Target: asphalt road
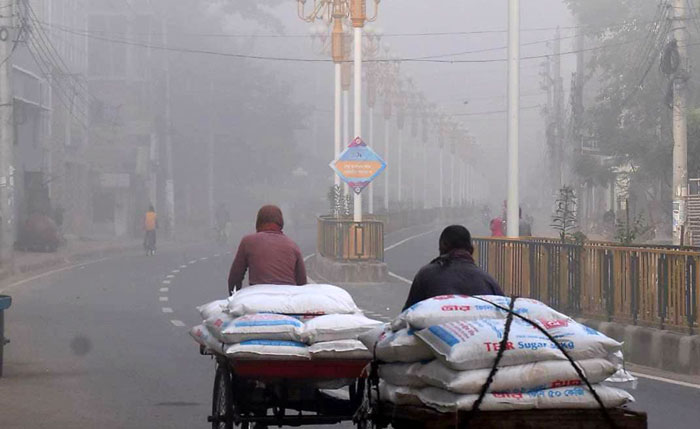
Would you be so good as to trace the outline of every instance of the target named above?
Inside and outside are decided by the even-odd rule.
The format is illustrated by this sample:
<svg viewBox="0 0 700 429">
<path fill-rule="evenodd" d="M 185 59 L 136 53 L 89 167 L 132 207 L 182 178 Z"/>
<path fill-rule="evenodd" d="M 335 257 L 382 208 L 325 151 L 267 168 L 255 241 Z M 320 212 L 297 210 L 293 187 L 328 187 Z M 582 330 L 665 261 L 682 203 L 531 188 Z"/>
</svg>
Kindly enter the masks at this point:
<svg viewBox="0 0 700 429">
<path fill-rule="evenodd" d="M 187 328 L 199 322 L 195 306 L 225 296 L 225 280 L 231 259 L 231 248 L 203 245 L 162 251 L 153 258 L 136 253 L 73 267 L 18 286 L 10 290 L 15 302 L 6 317 L 7 336 L 13 341 L 6 349 L 4 378 L 0 380 L 0 428 L 154 428 L 206 428 L 206 417 L 210 412 L 214 364 L 211 359 L 199 355 L 197 347 L 187 334 Z M 649 411 L 652 428 L 696 428 L 700 419 L 700 390 L 662 382 L 641 379 L 633 392 L 638 401 L 636 407 Z M 408 292 L 408 285 L 398 279 L 390 284 L 349 288 L 359 305 L 374 317 L 388 318 L 398 313 Z M 420 265 L 436 255 L 437 233 L 429 233 L 387 250 L 386 256 L 391 272 L 410 280 Z M 315 246 L 315 228 L 288 231 L 308 255 Z M 418 228 L 387 236 L 387 245 L 398 243 L 426 230 Z"/>
</svg>

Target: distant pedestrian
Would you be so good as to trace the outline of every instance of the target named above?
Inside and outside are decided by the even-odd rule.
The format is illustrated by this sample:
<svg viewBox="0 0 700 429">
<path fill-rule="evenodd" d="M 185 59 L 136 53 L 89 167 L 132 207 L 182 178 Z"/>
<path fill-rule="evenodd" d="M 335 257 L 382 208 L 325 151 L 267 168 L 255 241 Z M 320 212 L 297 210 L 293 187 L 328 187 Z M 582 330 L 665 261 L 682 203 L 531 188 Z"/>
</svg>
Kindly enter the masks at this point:
<svg viewBox="0 0 700 429">
<path fill-rule="evenodd" d="M 492 219 L 490 223 L 491 236 L 494 237 L 502 237 L 505 235 L 503 230 L 504 226 L 504 222 L 502 218 L 501 217 L 497 217 L 493 219 Z"/>
<path fill-rule="evenodd" d="M 156 230 L 158 226 L 157 219 L 157 215 L 153 206 L 154 205 L 150 205 L 148 210 L 145 215 L 144 222 L 145 235 L 144 240 L 144 247 L 146 251 L 150 254 L 155 254 L 156 246 Z"/>
</svg>

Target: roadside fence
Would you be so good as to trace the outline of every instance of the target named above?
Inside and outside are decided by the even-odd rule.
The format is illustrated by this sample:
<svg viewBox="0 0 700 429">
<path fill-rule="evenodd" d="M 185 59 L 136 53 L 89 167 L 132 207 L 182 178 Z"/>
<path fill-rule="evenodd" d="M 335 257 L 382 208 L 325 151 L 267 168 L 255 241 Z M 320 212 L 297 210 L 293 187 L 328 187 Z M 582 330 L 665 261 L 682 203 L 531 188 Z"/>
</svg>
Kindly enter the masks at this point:
<svg viewBox="0 0 700 429">
<path fill-rule="evenodd" d="M 537 299 L 571 316 L 603 320 L 695 334 L 700 324 L 698 285 L 700 281 L 700 251 L 662 247 L 623 247 L 604 243 L 568 244 L 546 239 L 517 240 L 494 238 L 475 238 L 475 256 L 480 266 L 496 278 L 509 294 Z"/>
</svg>

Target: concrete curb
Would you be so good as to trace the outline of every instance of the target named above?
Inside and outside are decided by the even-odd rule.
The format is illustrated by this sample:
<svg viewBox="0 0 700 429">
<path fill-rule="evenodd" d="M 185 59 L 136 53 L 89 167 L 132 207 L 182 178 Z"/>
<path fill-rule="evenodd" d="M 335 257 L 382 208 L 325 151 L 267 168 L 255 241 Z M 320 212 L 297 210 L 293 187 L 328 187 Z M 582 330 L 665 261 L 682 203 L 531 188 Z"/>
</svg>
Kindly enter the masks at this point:
<svg viewBox="0 0 700 429">
<path fill-rule="evenodd" d="M 700 375 L 700 335 L 685 335 L 674 332 L 638 326 L 624 325 L 618 323 L 601 321 L 589 319 L 577 319 L 582 323 L 593 328 L 610 337 L 624 343 L 624 352 L 626 361 L 636 364 L 681 374 Z"/>
<path fill-rule="evenodd" d="M 382 283 L 386 282 L 388 274 L 388 268 L 386 263 L 382 262 L 344 262 L 334 261 L 316 254 L 310 261 L 309 271 L 312 277 L 316 276 L 334 283 Z"/>
</svg>

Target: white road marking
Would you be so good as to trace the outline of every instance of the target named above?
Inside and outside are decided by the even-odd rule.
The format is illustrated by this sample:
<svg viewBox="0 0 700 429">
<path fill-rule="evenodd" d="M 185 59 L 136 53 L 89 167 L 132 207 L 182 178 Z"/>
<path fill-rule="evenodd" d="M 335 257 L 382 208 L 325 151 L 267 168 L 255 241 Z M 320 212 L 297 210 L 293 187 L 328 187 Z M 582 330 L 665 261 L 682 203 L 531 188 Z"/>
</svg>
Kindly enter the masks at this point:
<svg viewBox="0 0 700 429">
<path fill-rule="evenodd" d="M 316 284 L 317 282 L 307 274 L 307 280 L 309 284 Z M 311 259 L 314 255 L 315 257 L 315 253 L 308 255 L 305 257 L 304 258 L 304 262 L 307 263 L 309 259 Z"/>
<path fill-rule="evenodd" d="M 385 252 L 393 249 L 407 242 L 415 239 L 432 233 L 436 231 L 435 229 L 429 231 L 409 237 L 385 248 L 384 250 Z"/>
<path fill-rule="evenodd" d="M 207 257 L 203 257 L 199 259 L 201 260 L 199 261 L 205 261 L 209 258 Z"/>
<path fill-rule="evenodd" d="M 171 284 L 171 281 L 169 280 L 163 280 L 162 283 L 165 284 Z"/>
<path fill-rule="evenodd" d="M 175 277 L 173 274 L 170 274 L 166 276 L 166 278 L 171 279 Z"/>
<path fill-rule="evenodd" d="M 180 268 L 187 268 L 187 265 L 181 265 Z"/>
<path fill-rule="evenodd" d="M 174 326 L 179 327 L 183 327 L 185 326 L 184 322 L 183 322 L 179 320 L 170 320 L 170 321 Z"/>
<path fill-rule="evenodd" d="M 170 299 L 166 296 L 161 296 L 160 298 L 159 296 L 159 301 L 162 302 L 166 302 Z"/>
<path fill-rule="evenodd" d="M 649 379 L 666 383 L 673 384 L 685 387 L 692 388 L 700 390 L 700 385 L 681 381 L 679 381 L 662 377 L 654 376 L 630 371 L 631 374 L 637 377 Z"/>
<path fill-rule="evenodd" d="M 162 307 L 162 309 L 161 309 L 163 313 L 173 313 L 173 309 L 168 307 Z"/>
<path fill-rule="evenodd" d="M 88 262 L 87 263 L 83 262 L 79 264 L 75 264 L 53 270 L 32 276 L 9 285 L 3 289 L 0 289 L 0 292 L 5 292 L 10 290 L 18 286 L 43 278 L 59 273 L 63 272 L 82 266 L 86 266 L 101 262 L 103 262 L 114 258 L 114 256 L 110 256 L 112 257 L 107 257 Z"/>
<path fill-rule="evenodd" d="M 218 253 L 216 254 L 213 255 L 213 256 L 218 258 L 219 256 L 220 258 L 220 254 Z"/>
<path fill-rule="evenodd" d="M 194 264 L 198 261 L 196 260 L 192 260 L 188 262 L 190 263 L 188 264 Z"/>
<path fill-rule="evenodd" d="M 176 274 L 180 272 L 180 271 L 179 269 L 175 269 L 171 271 L 172 273 Z"/>
<path fill-rule="evenodd" d="M 169 288 L 167 287 L 162 287 L 164 288 L 160 288 L 159 291 L 162 292 L 166 292 L 166 294 L 169 290 Z"/>
<path fill-rule="evenodd" d="M 412 285 L 412 281 L 396 274 L 392 272 L 389 272 L 388 275 L 401 281 L 410 285 L 411 283 Z"/>
</svg>

